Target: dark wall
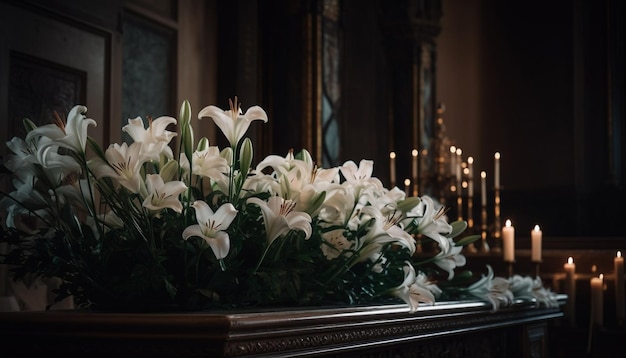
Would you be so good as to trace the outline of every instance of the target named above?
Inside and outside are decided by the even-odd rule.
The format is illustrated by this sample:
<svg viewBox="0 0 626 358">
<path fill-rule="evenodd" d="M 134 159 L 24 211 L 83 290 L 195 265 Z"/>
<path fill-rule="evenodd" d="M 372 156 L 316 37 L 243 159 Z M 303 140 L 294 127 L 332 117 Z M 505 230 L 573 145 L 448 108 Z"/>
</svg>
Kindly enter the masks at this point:
<svg viewBox="0 0 626 358">
<path fill-rule="evenodd" d="M 451 115 L 446 118 L 446 124 L 453 138 L 462 143 L 464 152 L 475 154 L 477 165 L 493 175 L 493 153 L 501 151 L 502 216 L 511 218 L 523 236 L 528 236 L 534 224 L 540 224 L 547 236 L 625 236 L 626 230 L 620 223 L 621 204 L 624 200 L 624 103 L 624 3 L 616 0 L 588 1 L 535 1 L 516 3 L 487 0 L 472 1 L 470 5 L 444 0 L 443 26 L 440 46 L 446 53 L 439 56 L 438 74 L 445 80 L 438 83 L 440 101 L 444 101 Z M 457 128 L 477 128 L 480 141 L 474 142 L 463 138 L 469 131 Z M 450 71 L 463 80 L 458 82 L 442 71 Z M 468 114 L 455 107 L 457 103 L 468 110 Z M 455 53 L 454 48 L 466 49 Z"/>
<path fill-rule="evenodd" d="M 457 133 L 460 137 L 470 135 L 479 139 L 468 142 L 474 147 L 463 148 L 466 155 L 472 154 L 479 166 L 492 174 L 493 152 L 501 152 L 502 217 L 512 219 L 523 236 L 539 223 L 547 236 L 626 236 L 626 227 L 620 224 L 621 206 L 625 199 L 624 188 L 624 134 L 623 83 L 623 26 L 624 4 L 618 0 L 538 1 L 515 3 L 492 0 L 477 0 L 472 2 L 480 11 L 459 12 L 465 23 L 477 23 L 475 31 L 457 30 L 460 44 L 467 33 L 481 38 L 471 39 L 477 48 L 446 54 L 454 58 L 438 59 L 437 63 L 460 64 L 470 61 L 476 65 L 460 75 L 475 79 L 465 88 L 454 81 L 436 82 L 435 87 L 450 86 L 462 96 L 472 98 L 473 117 L 462 116 L 464 108 L 454 110 L 462 115 L 447 120 L 446 125 L 454 132 L 455 121 L 474 130 Z M 247 93 L 243 108 L 256 102 L 268 110 L 271 123 L 250 131 L 257 134 L 257 158 L 268 153 L 284 155 L 291 148 L 297 151 L 306 147 L 305 134 L 315 129 L 302 120 L 305 115 L 307 63 L 307 18 L 319 12 L 322 3 L 314 0 L 261 2 L 243 0 L 232 4 L 220 1 L 224 22 L 220 29 L 219 104 L 235 94 Z M 388 174 L 388 155 L 394 143 L 412 136 L 410 125 L 399 134 L 390 127 L 391 99 L 397 89 L 392 88 L 390 60 L 395 54 L 386 49 L 380 26 L 382 1 L 341 1 L 341 40 L 340 161 L 374 159 L 374 174 L 386 182 Z M 468 5 L 449 0 L 444 2 L 444 12 L 458 5 L 467 10 Z M 227 14 L 240 12 L 244 7 L 247 15 L 231 22 Z M 400 170 L 409 170 L 405 164 Z"/>
<path fill-rule="evenodd" d="M 501 152 L 502 218 L 511 218 L 520 231 L 520 235 L 526 235 L 524 228 L 530 229 L 536 224 L 540 224 L 546 233 L 571 236 L 576 234 L 575 212 L 571 209 L 576 207 L 574 120 L 574 86 L 573 7 L 569 1 L 557 1 L 532 5 L 527 3 L 506 3 L 495 1 L 484 1 L 482 17 L 483 51 L 480 72 L 481 109 L 483 114 L 480 119 L 482 141 L 480 151 L 483 158 L 493 158 L 493 152 Z"/>
</svg>

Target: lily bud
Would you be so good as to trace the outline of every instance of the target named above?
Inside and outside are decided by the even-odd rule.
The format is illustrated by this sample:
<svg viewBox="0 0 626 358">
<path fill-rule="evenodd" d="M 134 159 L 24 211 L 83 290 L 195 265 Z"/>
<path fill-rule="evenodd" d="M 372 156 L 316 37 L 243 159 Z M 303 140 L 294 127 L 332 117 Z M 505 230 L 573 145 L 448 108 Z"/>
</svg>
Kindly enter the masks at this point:
<svg viewBox="0 0 626 358">
<path fill-rule="evenodd" d="M 193 136 L 193 129 L 190 122 L 191 116 L 191 107 L 188 101 L 186 99 L 181 106 L 180 113 L 181 142 L 182 150 L 190 163 L 192 162 L 194 137 Z"/>
<path fill-rule="evenodd" d="M 208 149 L 209 145 L 209 140 L 205 137 L 204 137 L 200 139 L 196 148 L 197 151 L 203 151 Z"/>
<path fill-rule="evenodd" d="M 186 126 L 190 124 L 191 116 L 191 106 L 188 100 L 184 100 L 180 110 L 180 120 L 181 126 Z"/>
<path fill-rule="evenodd" d="M 251 140 L 247 136 L 243 141 L 241 146 L 240 153 L 240 171 L 243 176 L 246 177 L 249 170 L 252 162 L 253 156 L 253 148 Z"/>
<path fill-rule="evenodd" d="M 24 118 L 23 121 L 23 125 L 27 133 L 31 131 L 36 128 L 37 128 L 37 125 L 29 119 L 28 118 Z"/>
<path fill-rule="evenodd" d="M 179 167 L 178 162 L 175 160 L 170 160 L 164 165 L 163 165 L 159 173 L 162 178 L 164 182 L 169 182 L 175 180 L 176 177 L 178 173 Z"/>
<path fill-rule="evenodd" d="M 310 154 L 307 149 L 302 149 L 295 157 L 295 159 L 299 159 L 307 163 L 308 164 L 313 164 L 313 160 Z"/>
<path fill-rule="evenodd" d="M 306 212 L 311 215 L 315 215 L 323 203 L 324 203 L 326 195 L 325 191 L 316 195 L 313 200 L 309 203 L 309 207 L 307 208 Z"/>
<path fill-rule="evenodd" d="M 226 147 L 220 152 L 220 156 L 226 160 L 228 165 L 231 166 L 233 162 L 233 151 L 231 147 Z"/>
</svg>

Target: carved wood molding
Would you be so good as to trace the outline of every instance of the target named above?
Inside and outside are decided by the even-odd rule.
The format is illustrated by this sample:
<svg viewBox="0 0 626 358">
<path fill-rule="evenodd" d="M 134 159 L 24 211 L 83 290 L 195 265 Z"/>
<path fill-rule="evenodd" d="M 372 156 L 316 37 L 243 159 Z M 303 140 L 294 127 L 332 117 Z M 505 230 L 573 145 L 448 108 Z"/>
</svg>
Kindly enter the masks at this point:
<svg viewBox="0 0 626 358">
<path fill-rule="evenodd" d="M 561 309 L 536 308 L 532 303 L 524 302 L 492 312 L 489 305 L 483 302 L 441 302 L 433 306 L 423 306 L 415 313 L 408 313 L 406 305 L 388 305 L 360 307 L 292 309 L 271 311 L 239 312 L 158 313 L 132 314 L 74 311 L 22 312 L 0 313 L 0 334 L 4 339 L 3 349 L 13 355 L 61 352 L 66 355 L 77 356 L 88 354 L 99 356 L 121 355 L 182 356 L 273 356 L 339 355 L 369 353 L 373 358 L 377 352 L 409 351 L 418 347 L 425 357 L 438 355 L 426 353 L 452 349 L 459 351 L 489 349 L 499 349 L 490 337 L 501 332 L 562 317 Z M 26 338 L 41 344 L 26 345 L 21 343 Z M 451 349 L 449 337 L 453 337 L 457 345 Z M 566 295 L 560 295 L 560 301 L 563 305 Z"/>
</svg>

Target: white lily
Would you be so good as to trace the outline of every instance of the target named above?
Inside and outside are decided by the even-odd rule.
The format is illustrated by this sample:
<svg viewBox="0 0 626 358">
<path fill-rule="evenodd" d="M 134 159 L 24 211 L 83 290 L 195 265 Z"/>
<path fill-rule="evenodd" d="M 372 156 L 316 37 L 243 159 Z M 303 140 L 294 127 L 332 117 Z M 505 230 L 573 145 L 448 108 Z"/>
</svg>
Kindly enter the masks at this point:
<svg viewBox="0 0 626 358">
<path fill-rule="evenodd" d="M 292 230 L 299 230 L 305 233 L 305 239 L 309 239 L 312 233 L 311 222 L 311 217 L 306 212 L 299 212 L 294 210 L 296 203 L 290 200 L 285 200 L 277 196 L 272 196 L 267 202 L 255 197 L 249 198 L 246 202 L 258 205 L 261 210 L 265 225 L 268 247 L 280 236 L 287 233 Z"/>
<path fill-rule="evenodd" d="M 146 183 L 148 195 L 143 202 L 143 207 L 156 211 L 159 211 L 165 208 L 169 208 L 179 213 L 182 212 L 182 204 L 179 199 L 178 195 L 187 190 L 187 186 L 181 181 L 172 181 L 165 183 L 162 177 L 158 174 L 149 174 L 146 178 Z"/>
<path fill-rule="evenodd" d="M 346 250 L 353 248 L 354 244 L 349 241 L 345 238 L 343 229 L 335 229 L 322 234 L 322 238 L 324 239 L 324 243 L 322 244 L 321 249 L 325 257 L 329 260 L 336 258 Z"/>
<path fill-rule="evenodd" d="M 373 161 L 364 159 L 360 161 L 358 168 L 354 161 L 347 161 L 339 168 L 341 172 L 346 180 L 346 183 L 353 185 L 357 188 L 357 198 L 366 195 L 371 195 L 371 191 L 378 192 L 382 192 L 384 188 L 381 181 L 377 178 L 372 176 L 373 170 Z"/>
<path fill-rule="evenodd" d="M 417 284 L 417 276 L 414 268 L 411 264 L 407 262 L 403 269 L 405 276 L 403 283 L 391 291 L 391 294 L 400 298 L 409 305 L 409 310 L 411 313 L 417 311 L 420 302 L 433 304 L 435 301 L 435 296 L 428 286 L 421 284 L 424 282 L 424 278 L 420 278 L 420 284 Z"/>
<path fill-rule="evenodd" d="M 140 174 L 141 166 L 149 159 L 141 154 L 141 143 L 134 141 L 130 146 L 126 143 L 119 144 L 115 143 L 109 146 L 105 153 L 107 162 L 103 162 L 98 157 L 91 162 L 90 166 L 97 178 L 106 177 L 111 177 L 118 183 L 134 193 L 139 193 L 142 187 L 142 178 Z"/>
<path fill-rule="evenodd" d="M 86 107 L 78 104 L 71 109 L 67 117 L 67 123 L 65 123 L 58 117 L 56 124 L 50 124 L 41 126 L 34 129 L 28 133 L 25 139 L 27 142 L 34 138 L 41 136 L 50 138 L 52 141 L 44 145 L 39 147 L 40 157 L 44 158 L 47 151 L 52 147 L 56 146 L 66 148 L 80 154 L 84 154 L 87 140 L 89 125 L 96 126 L 96 121 L 83 115 L 88 111 Z"/>
<path fill-rule="evenodd" d="M 455 246 L 454 240 L 447 238 L 449 244 L 444 247 L 447 247 L 447 251 L 442 250 L 438 253 L 434 259 L 434 263 L 438 266 L 444 270 L 448 272 L 448 280 L 453 279 L 454 275 L 454 271 L 456 267 L 463 266 L 466 264 L 466 257 L 460 253 L 462 252 L 463 246 Z"/>
<path fill-rule="evenodd" d="M 205 240 L 214 253 L 216 258 L 220 260 L 227 256 L 230 249 L 230 241 L 228 233 L 226 231 L 236 216 L 238 212 L 232 204 L 227 203 L 219 207 L 215 213 L 205 201 L 195 201 L 192 205 L 196 212 L 196 217 L 198 224 L 189 226 L 182 232 L 182 237 L 186 240 L 193 236 L 199 237 Z"/>
<path fill-rule="evenodd" d="M 141 117 L 137 117 L 133 119 L 128 119 L 128 123 L 121 130 L 129 134 L 133 141 L 142 143 L 142 147 L 141 154 L 149 157 L 153 161 L 159 161 L 160 154 L 164 154 L 167 158 L 173 158 L 173 154 L 172 150 L 168 145 L 172 139 L 177 135 L 177 133 L 166 130 L 167 126 L 176 124 L 178 122 L 173 117 L 163 116 L 153 120 L 149 118 L 148 128 L 144 128 L 144 123 Z"/>
<path fill-rule="evenodd" d="M 386 216 L 377 208 L 373 206 L 366 206 L 362 208 L 361 213 L 369 216 L 375 219 L 374 223 L 367 236 L 381 243 L 392 242 L 404 247 L 408 249 L 411 255 L 415 254 L 416 246 L 415 239 L 402 228 L 398 224 L 401 213 L 391 213 Z"/>
<path fill-rule="evenodd" d="M 38 162 L 35 154 L 36 152 L 36 147 L 30 145 L 22 139 L 14 136 L 11 140 L 6 142 L 7 146 L 14 154 L 8 156 L 8 159 L 4 162 L 4 166 L 15 174 L 16 176 L 21 177 L 27 173 L 32 174 L 33 170 L 32 165 Z"/>
<path fill-rule="evenodd" d="M 536 277 L 533 281 L 532 293 L 537 302 L 538 306 L 543 305 L 549 308 L 555 308 L 559 307 L 558 298 L 557 300 L 557 295 L 548 288 L 544 287 L 544 286 L 540 277 Z"/>
<path fill-rule="evenodd" d="M 3 196 L 0 200 L 0 210 L 6 210 L 6 227 L 16 227 L 20 220 L 20 215 L 31 215 L 34 213 L 43 217 L 48 217 L 50 208 L 49 198 L 43 196 L 41 192 L 35 189 L 36 180 L 31 177 L 30 180 L 23 181 L 18 178 L 14 178 L 13 183 L 15 190 L 7 196 Z"/>
<path fill-rule="evenodd" d="M 255 120 L 261 120 L 266 123 L 268 119 L 266 112 L 259 106 L 252 106 L 243 114 L 236 96 L 234 102 L 229 99 L 230 109 L 225 111 L 216 106 L 210 105 L 202 109 L 198 115 L 199 120 L 205 117 L 212 118 L 216 125 L 219 127 L 230 143 L 231 147 L 236 147 L 239 141 L 248 129 L 251 122 Z"/>
<path fill-rule="evenodd" d="M 431 197 L 427 196 L 422 196 L 420 202 L 412 212 L 406 215 L 412 217 L 417 216 L 418 224 L 418 232 L 438 243 L 438 244 L 442 252 L 450 252 L 450 243 L 447 237 L 452 231 L 452 226 L 446 221 L 445 210 L 442 206 L 437 207 Z"/>
<path fill-rule="evenodd" d="M 510 286 L 509 281 L 501 277 L 495 277 L 493 270 L 490 265 L 487 265 L 488 273 L 487 275 L 483 275 L 481 279 L 471 285 L 467 289 L 468 293 L 469 293 L 492 304 L 492 311 L 497 311 L 501 306 L 505 306 L 511 304 L 514 298 L 513 294 L 510 290 Z"/>
<path fill-rule="evenodd" d="M 192 159 L 193 163 L 193 174 L 213 179 L 214 181 L 226 180 L 226 175 L 230 170 L 227 160 L 220 155 L 220 149 L 216 146 L 207 146 L 207 147 L 203 149 L 194 151 Z"/>
</svg>

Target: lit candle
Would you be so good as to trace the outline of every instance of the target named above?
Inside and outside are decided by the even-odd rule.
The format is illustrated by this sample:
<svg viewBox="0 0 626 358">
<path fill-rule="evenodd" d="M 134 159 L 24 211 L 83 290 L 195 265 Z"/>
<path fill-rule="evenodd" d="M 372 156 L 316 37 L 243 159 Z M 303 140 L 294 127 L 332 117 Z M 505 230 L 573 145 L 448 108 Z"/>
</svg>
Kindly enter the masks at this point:
<svg viewBox="0 0 626 358">
<path fill-rule="evenodd" d="M 469 197 L 473 197 L 474 188 L 473 185 L 473 163 L 474 159 L 470 156 L 467 161 L 468 165 L 468 195 Z"/>
<path fill-rule="evenodd" d="M 503 251 L 504 261 L 511 263 L 515 261 L 515 247 L 514 228 L 511 223 L 511 220 L 507 219 L 505 225 L 502 229 Z"/>
<path fill-rule="evenodd" d="M 486 173 L 485 171 L 481 171 L 481 203 L 482 207 L 486 207 L 487 202 L 486 183 Z"/>
<path fill-rule="evenodd" d="M 418 175 L 418 151 L 417 149 L 413 149 L 411 155 L 412 153 L 412 177 L 413 183 L 417 183 Z"/>
<path fill-rule="evenodd" d="M 409 197 L 410 195 L 410 188 L 411 180 L 407 178 L 407 179 L 404 180 L 405 188 L 405 193 L 406 197 Z"/>
<path fill-rule="evenodd" d="M 576 280 L 575 275 L 576 267 L 572 257 L 569 257 L 567 261 L 564 265 L 564 268 L 566 276 L 566 285 L 565 289 L 568 296 L 566 308 L 566 314 L 569 318 L 572 325 L 574 325 L 575 317 L 575 306 L 576 284 Z"/>
<path fill-rule="evenodd" d="M 625 311 L 624 274 L 624 259 L 621 254 L 621 251 L 617 251 L 617 255 L 614 259 L 615 281 L 616 307 L 616 312 L 618 321 L 620 325 L 623 324 L 626 317 Z"/>
<path fill-rule="evenodd" d="M 390 186 L 392 189 L 395 185 L 396 179 L 396 170 L 395 165 L 396 153 L 392 151 L 389 155 L 390 161 Z"/>
<path fill-rule="evenodd" d="M 601 273 L 598 277 L 592 277 L 590 282 L 591 288 L 591 312 L 592 322 L 596 325 L 602 327 L 603 325 L 603 276 Z"/>
<path fill-rule="evenodd" d="M 531 262 L 541 262 L 542 256 L 542 232 L 540 229 L 539 225 L 535 225 L 534 229 L 531 232 L 531 245 L 532 249 L 531 256 Z"/>
<path fill-rule="evenodd" d="M 450 175 L 452 175 L 455 173 L 456 169 L 456 148 L 455 146 L 451 146 L 450 149 L 451 154 L 450 157 Z"/>
<path fill-rule="evenodd" d="M 501 153 L 497 152 L 494 155 L 494 185 L 495 189 L 499 189 L 500 187 L 500 154 Z"/>
<path fill-rule="evenodd" d="M 461 191 L 460 189 L 462 185 L 461 181 L 462 175 L 461 177 L 462 169 L 462 151 L 459 147 L 456 150 L 457 161 L 456 168 L 456 179 L 459 196 L 461 195 Z"/>
</svg>

